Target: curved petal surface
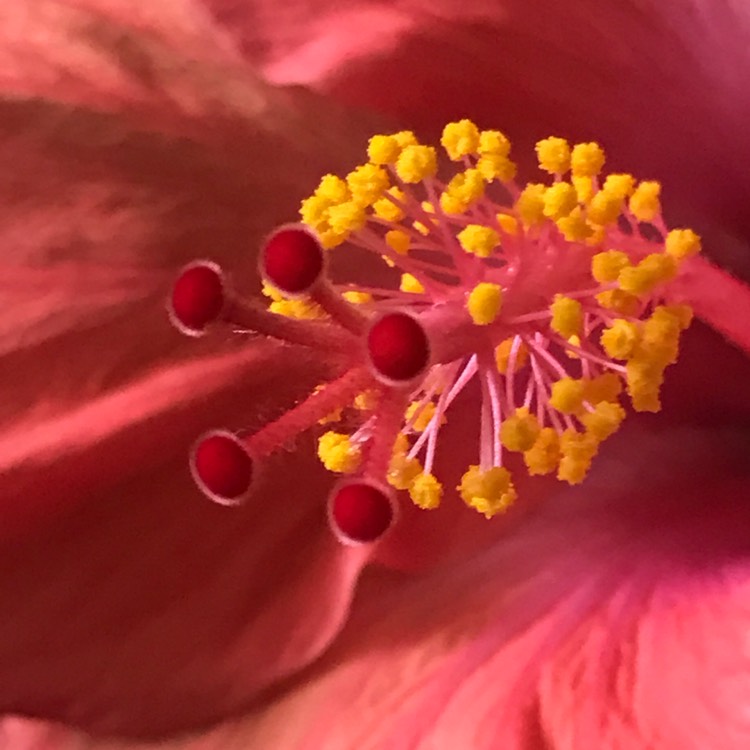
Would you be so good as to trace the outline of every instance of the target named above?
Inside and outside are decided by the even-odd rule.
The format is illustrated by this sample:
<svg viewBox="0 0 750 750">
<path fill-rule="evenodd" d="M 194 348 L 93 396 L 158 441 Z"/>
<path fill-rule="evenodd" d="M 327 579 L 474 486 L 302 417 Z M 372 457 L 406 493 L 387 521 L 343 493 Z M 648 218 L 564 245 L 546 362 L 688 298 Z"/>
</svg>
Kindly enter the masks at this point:
<svg viewBox="0 0 750 750">
<path fill-rule="evenodd" d="M 314 384 L 328 366 L 299 350 L 275 347 L 258 338 L 220 334 L 197 341 L 182 339 L 170 326 L 163 306 L 174 271 L 197 255 L 228 264 L 240 289 L 255 288 L 255 249 L 264 233 L 295 210 L 301 191 L 328 166 L 350 165 L 349 144 L 360 139 L 361 123 L 319 105 L 311 94 L 273 91 L 256 78 L 195 3 L 174 1 L 130 14 L 128 2 L 19 2 L 0 9 L 0 57 L 3 63 L 0 138 L 0 234 L 4 250 L 0 264 L 2 389 L 0 448 L 0 596 L 3 612 L 0 664 L 0 710 L 33 713 L 80 724 L 100 732 L 162 734 L 213 721 L 239 710 L 260 690 L 313 660 L 336 635 L 365 555 L 336 547 L 328 536 L 323 505 L 328 481 L 309 458 L 271 464 L 254 505 L 233 514 L 211 506 L 194 491 L 187 469 L 187 450 L 201 430 L 218 425 L 244 430 L 273 417 Z"/>
</svg>

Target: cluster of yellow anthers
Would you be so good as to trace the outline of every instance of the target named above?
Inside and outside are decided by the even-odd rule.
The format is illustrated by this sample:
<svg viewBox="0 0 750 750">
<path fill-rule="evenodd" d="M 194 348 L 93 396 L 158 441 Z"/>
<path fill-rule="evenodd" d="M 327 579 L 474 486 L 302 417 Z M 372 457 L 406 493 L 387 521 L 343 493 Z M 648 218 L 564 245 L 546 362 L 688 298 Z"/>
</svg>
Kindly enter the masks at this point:
<svg viewBox="0 0 750 750">
<path fill-rule="evenodd" d="M 469 119 L 446 125 L 441 142 L 452 168 L 433 146 L 421 144 L 411 131 L 372 137 L 366 162 L 343 177 L 327 174 L 301 208 L 302 222 L 317 234 L 325 249 L 364 250 L 384 259 L 394 279 L 390 285 L 335 284 L 342 296 L 366 313 L 405 308 L 425 318 L 437 310 L 469 322 L 476 334 L 463 332 L 447 356 L 434 362 L 414 391 L 394 443 L 387 480 L 393 487 L 407 491 L 418 507 L 435 508 L 444 490 L 433 471 L 438 433 L 457 394 L 471 382 L 478 383 L 482 401 L 479 419 L 480 439 L 476 464 L 469 467 L 457 489 L 465 502 L 489 517 L 508 508 L 517 495 L 503 452 L 521 453 L 529 474 L 556 474 L 561 481 L 581 483 L 600 444 L 617 430 L 625 416 L 621 391 L 626 390 L 635 411 L 657 411 L 664 369 L 677 358 L 679 334 L 690 324 L 691 309 L 669 302 L 668 287 L 683 261 L 700 250 L 700 238 L 689 229 L 666 230 L 661 214 L 659 182 L 637 180 L 629 174 L 602 174 L 606 154 L 596 142 L 571 146 L 562 138 L 548 137 L 535 145 L 542 179 L 518 185 L 509 140 L 497 130 L 480 131 Z M 340 421 L 349 428 L 328 431 L 319 438 L 319 458 L 331 472 L 358 473 L 382 392 L 364 393 L 322 421 Z M 286 299 L 266 285 L 272 311 L 295 318 L 325 318 L 325 310 L 307 299 Z"/>
</svg>

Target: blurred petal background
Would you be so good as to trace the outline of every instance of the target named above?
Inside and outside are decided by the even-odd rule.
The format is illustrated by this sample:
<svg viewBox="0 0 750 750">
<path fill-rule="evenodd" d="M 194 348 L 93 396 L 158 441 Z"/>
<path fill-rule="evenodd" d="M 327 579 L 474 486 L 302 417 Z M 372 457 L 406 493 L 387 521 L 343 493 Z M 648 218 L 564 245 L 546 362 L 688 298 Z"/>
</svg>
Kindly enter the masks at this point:
<svg viewBox="0 0 750 750">
<path fill-rule="evenodd" d="M 433 137 L 446 121 L 466 116 L 510 134 L 518 157 L 549 133 L 603 142 L 613 166 L 663 180 L 667 220 L 696 227 L 713 258 L 747 280 L 748 101 L 745 95 L 750 15 L 741 2 L 688 0 L 439 2 L 241 1 L 17 0 L 0 9 L 0 173 L 2 430 L 0 434 L 0 710 L 8 712 L 0 738 L 8 748 L 326 748 L 528 750 L 745 748 L 750 740 L 750 668 L 745 634 L 748 624 L 748 359 L 705 327 L 695 326 L 667 387 L 664 416 L 636 419 L 613 443 L 584 487 L 564 491 L 543 482 L 520 511 L 492 524 L 457 507 L 426 515 L 411 509 L 365 571 L 368 553 L 341 549 L 330 539 L 321 507 L 326 485 L 309 442 L 277 461 L 255 503 L 234 512 L 206 504 L 192 488 L 184 455 L 195 435 L 208 426 L 251 427 L 271 418 L 317 381 L 325 365 L 305 353 L 233 337 L 187 342 L 170 329 L 162 304 L 174 270 L 193 257 L 212 257 L 230 267 L 242 289 L 255 290 L 254 250 L 261 235 L 290 217 L 323 172 L 345 170 L 361 159 L 367 136 L 385 127 L 411 127 Z M 472 425 L 455 423 L 449 436 L 459 452 Z"/>
</svg>

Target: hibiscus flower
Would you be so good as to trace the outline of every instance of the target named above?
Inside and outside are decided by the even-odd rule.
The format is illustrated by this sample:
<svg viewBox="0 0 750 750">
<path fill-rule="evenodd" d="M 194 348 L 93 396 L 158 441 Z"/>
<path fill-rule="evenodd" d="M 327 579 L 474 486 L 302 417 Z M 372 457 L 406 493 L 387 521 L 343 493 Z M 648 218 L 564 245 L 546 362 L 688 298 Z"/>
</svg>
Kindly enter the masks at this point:
<svg viewBox="0 0 750 750">
<path fill-rule="evenodd" d="M 531 2 L 350 4 L 206 4 L 175 0 L 134 9 L 126 0 L 20 0 L 1 9 L 4 289 L 7 302 L 2 344 L 5 421 L 0 442 L 3 537 L 0 708 L 11 715 L 2 725 L 7 747 L 157 747 L 169 738 L 174 747 L 371 748 L 739 748 L 748 745 L 746 662 L 748 437 L 746 286 L 744 108 L 738 99 L 747 66 L 747 15 L 728 3 L 578 3 L 562 10 Z M 345 107 L 363 107 L 437 138 L 444 123 L 465 116 L 508 132 L 519 155 L 549 133 L 603 141 L 616 168 L 663 180 L 666 219 L 700 232 L 707 255 L 736 275 L 713 272 L 680 282 L 704 323 L 691 326 L 663 391 L 663 414 L 631 417 L 602 450 L 584 484 L 565 489 L 542 478 L 508 514 L 488 521 L 455 501 L 428 513 L 406 504 L 395 526 L 376 548 L 341 546 L 330 532 L 323 509 L 330 482 L 308 440 L 269 468 L 248 504 L 229 510 L 202 500 L 191 481 L 185 456 L 196 435 L 209 428 L 252 429 L 271 421 L 331 373 L 313 352 L 230 334 L 191 340 L 177 336 L 162 308 L 175 271 L 196 256 L 226 265 L 241 291 L 254 293 L 257 248 L 274 225 L 290 220 L 322 174 L 351 169 L 380 121 Z M 462 438 L 474 429 L 468 409 L 465 423 L 451 419 L 442 438 L 466 465 L 471 452 Z M 315 92 L 270 85 L 309 85 Z"/>
</svg>

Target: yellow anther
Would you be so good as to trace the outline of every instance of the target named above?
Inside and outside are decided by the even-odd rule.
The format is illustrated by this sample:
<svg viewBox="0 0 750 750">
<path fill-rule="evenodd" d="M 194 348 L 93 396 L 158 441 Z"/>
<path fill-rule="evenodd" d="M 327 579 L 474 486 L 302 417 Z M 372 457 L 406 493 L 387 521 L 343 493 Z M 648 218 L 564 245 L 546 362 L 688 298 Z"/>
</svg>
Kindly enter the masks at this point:
<svg viewBox="0 0 750 750">
<path fill-rule="evenodd" d="M 351 290 L 349 291 L 345 291 L 342 296 L 348 301 L 353 304 L 366 304 L 373 301 L 373 297 L 370 293 Z"/>
<path fill-rule="evenodd" d="M 324 309 L 314 302 L 306 299 L 281 299 L 270 302 L 269 311 L 286 317 L 298 319 L 323 319 L 328 317 Z"/>
<path fill-rule="evenodd" d="M 497 368 L 500 373 L 504 375 L 508 373 L 511 352 L 514 340 L 513 338 L 509 338 L 502 341 L 495 349 L 495 359 Z M 525 343 L 521 341 L 517 350 L 514 371 L 518 371 L 528 362 L 528 350 Z"/>
<path fill-rule="evenodd" d="M 569 344 L 576 347 L 580 348 L 581 344 L 580 335 L 573 335 L 567 339 Z M 580 359 L 580 355 L 576 351 L 571 348 L 564 351 L 568 358 L 573 359 Z"/>
<path fill-rule="evenodd" d="M 605 162 L 605 154 L 603 150 L 596 142 L 575 144 L 571 154 L 571 170 L 574 176 L 584 176 L 593 177 L 599 174 Z"/>
<path fill-rule="evenodd" d="M 603 244 L 606 237 L 606 232 L 605 228 L 599 225 L 594 225 L 590 225 L 592 230 L 590 235 L 586 239 L 586 243 L 588 246 L 598 248 Z"/>
<path fill-rule="evenodd" d="M 480 155 L 494 155 L 502 157 L 507 157 L 510 151 L 511 144 L 508 138 L 502 132 L 495 130 L 486 130 L 480 132 L 478 151 Z"/>
<path fill-rule="evenodd" d="M 280 301 L 284 299 L 283 295 L 274 287 L 270 284 L 264 281 L 262 284 L 261 290 L 263 295 L 269 298 L 273 301 Z"/>
<path fill-rule="evenodd" d="M 500 428 L 499 437 L 502 445 L 510 451 L 523 452 L 530 450 L 536 441 L 541 429 L 537 418 L 525 407 L 516 408 L 514 413 L 503 421 Z"/>
<path fill-rule="evenodd" d="M 677 262 L 673 257 L 664 253 L 655 253 L 645 257 L 639 262 L 638 267 L 644 269 L 649 273 L 653 275 L 657 283 L 664 283 L 672 280 L 676 274 L 677 270 Z"/>
<path fill-rule="evenodd" d="M 516 163 L 506 157 L 495 154 L 485 154 L 478 160 L 476 168 L 488 183 L 496 179 L 505 182 L 511 181 L 516 175 L 517 171 L 517 167 Z"/>
<path fill-rule="evenodd" d="M 499 226 L 502 231 L 509 235 L 514 236 L 518 235 L 518 223 L 515 217 L 504 213 L 498 213 L 496 217 Z"/>
<path fill-rule="evenodd" d="M 581 483 L 588 472 L 593 458 L 597 453 L 599 441 L 590 433 L 581 434 L 571 429 L 566 429 L 560 437 L 560 448 L 562 456 L 558 467 L 557 478 L 572 485 Z"/>
<path fill-rule="evenodd" d="M 329 228 L 316 228 L 319 240 L 324 249 L 332 249 L 344 243 L 349 238 L 349 233 L 337 231 Z"/>
<path fill-rule="evenodd" d="M 367 219 L 365 208 L 361 205 L 353 201 L 349 201 L 330 207 L 328 211 L 328 222 L 332 230 L 338 234 L 347 235 L 352 231 L 356 231 L 364 227 Z"/>
<path fill-rule="evenodd" d="M 437 156 L 434 147 L 418 145 L 408 145 L 402 150 L 397 159 L 395 167 L 397 174 L 402 181 L 409 184 L 416 184 L 427 178 L 433 177 L 437 170 Z"/>
<path fill-rule="evenodd" d="M 577 192 L 579 202 L 584 204 L 589 202 L 593 195 L 594 189 L 593 179 L 591 177 L 583 175 L 572 175 L 571 181 Z"/>
<path fill-rule="evenodd" d="M 618 276 L 618 284 L 623 291 L 638 296 L 649 294 L 655 287 L 674 278 L 677 268 L 677 263 L 673 257 L 664 253 L 654 253 L 643 258 L 636 266 L 623 268 Z"/>
<path fill-rule="evenodd" d="M 578 205 L 578 197 L 575 189 L 570 183 L 564 182 L 560 182 L 551 186 L 544 192 L 543 201 L 544 205 L 543 212 L 546 217 L 553 220 L 557 220 L 569 215 Z"/>
<path fill-rule="evenodd" d="M 401 277 L 400 287 L 399 287 L 402 292 L 419 294 L 424 293 L 425 289 L 421 282 L 411 274 L 405 272 Z"/>
<path fill-rule="evenodd" d="M 546 475 L 554 472 L 558 465 L 561 457 L 559 442 L 559 436 L 555 429 L 550 427 L 545 427 L 540 430 L 534 443 L 531 448 L 524 452 L 524 461 L 530 475 Z"/>
<path fill-rule="evenodd" d="M 479 466 L 472 465 L 463 476 L 461 482 L 457 489 L 466 504 L 489 518 L 498 513 L 506 511 L 515 500 L 517 496 L 510 474 L 504 467 L 493 467 L 486 471 L 482 471 Z"/>
<path fill-rule="evenodd" d="M 676 229 L 669 232 L 665 241 L 665 251 L 672 257 L 679 261 L 696 254 L 700 252 L 701 248 L 701 242 L 700 238 L 696 233 L 689 229 Z"/>
<path fill-rule="evenodd" d="M 397 454 L 406 453 L 410 450 L 410 443 L 408 437 L 403 432 L 399 432 L 397 435 L 392 448 L 392 456 L 396 456 Z M 363 396 L 368 391 L 359 394 Z M 368 392 L 372 394 L 372 391 Z"/>
<path fill-rule="evenodd" d="M 422 470 L 420 462 L 415 458 L 408 458 L 409 442 L 407 438 L 403 433 L 399 433 L 393 446 L 391 459 L 387 475 L 387 480 L 390 485 L 397 489 L 402 490 L 408 489 L 412 482 Z"/>
<path fill-rule="evenodd" d="M 564 377 L 552 384 L 551 393 L 549 402 L 552 407 L 565 414 L 574 414 L 580 411 L 584 397 L 585 391 L 585 384 L 582 380 L 578 380 L 568 377 Z"/>
<path fill-rule="evenodd" d="M 535 149 L 537 154 L 539 165 L 542 170 L 554 175 L 562 175 L 570 169 L 571 161 L 571 151 L 568 142 L 564 139 L 557 137 L 549 137 L 536 143 Z"/>
<path fill-rule="evenodd" d="M 384 237 L 386 244 L 395 252 L 400 255 L 404 255 L 408 254 L 411 240 L 409 235 L 404 230 L 389 230 Z"/>
<path fill-rule="evenodd" d="M 547 188 L 541 184 L 527 184 L 516 201 L 515 208 L 525 226 L 534 226 L 544 222 L 544 195 Z"/>
<path fill-rule="evenodd" d="M 390 165 L 395 163 L 401 151 L 401 146 L 395 136 L 391 135 L 376 135 L 370 138 L 367 151 L 368 157 L 373 164 L 380 165 Z"/>
<path fill-rule="evenodd" d="M 691 324 L 693 317 L 693 310 L 689 305 L 683 304 L 663 305 L 663 309 L 672 315 L 677 320 L 681 330 L 686 330 Z"/>
<path fill-rule="evenodd" d="M 581 303 L 574 299 L 558 294 L 556 294 L 553 302 L 550 306 L 552 317 L 550 324 L 551 329 L 566 338 L 566 339 L 581 332 L 583 320 L 583 313 Z"/>
<path fill-rule="evenodd" d="M 340 406 L 328 414 L 317 421 L 318 425 L 323 425 L 331 423 L 340 421 L 342 417 L 343 410 Z M 315 394 L 316 393 L 323 389 L 324 385 L 318 385 L 314 390 Z"/>
<path fill-rule="evenodd" d="M 619 216 L 623 206 L 623 198 L 618 195 L 610 193 L 604 190 L 600 190 L 591 199 L 587 208 L 587 218 L 592 222 L 602 226 L 606 226 L 615 222 Z"/>
<path fill-rule="evenodd" d="M 433 226 L 437 224 L 437 219 L 431 219 L 428 226 L 421 222 L 413 221 L 413 227 L 423 235 L 427 236 L 430 232 Z M 421 201 L 421 207 L 426 214 L 434 214 L 435 212 L 434 206 L 428 201 Z"/>
<path fill-rule="evenodd" d="M 480 141 L 480 132 L 476 125 L 471 121 L 466 118 L 457 122 L 450 123 L 445 126 L 442 134 L 441 143 L 452 161 L 460 161 L 462 157 L 475 154 L 478 150 Z"/>
<path fill-rule="evenodd" d="M 358 167 L 347 175 L 346 181 L 354 201 L 368 207 L 379 200 L 390 184 L 388 174 L 382 167 L 371 164 L 365 164 Z"/>
<path fill-rule="evenodd" d="M 332 204 L 336 204 L 348 201 L 351 197 L 349 188 L 345 180 L 333 174 L 327 174 L 321 178 L 320 182 L 315 192 L 315 195 L 328 201 Z"/>
<path fill-rule="evenodd" d="M 570 242 L 580 242 L 588 239 L 592 236 L 593 230 L 586 220 L 580 207 L 576 207 L 568 216 L 563 216 L 555 222 L 557 226 L 564 238 Z"/>
<path fill-rule="evenodd" d="M 345 434 L 330 431 L 323 434 L 318 440 L 318 456 L 326 469 L 333 472 L 349 474 L 355 472 L 359 467 L 361 460 L 361 451 L 359 446 L 352 442 L 350 436 Z"/>
<path fill-rule="evenodd" d="M 590 403 L 595 405 L 603 401 L 616 402 L 623 388 L 623 382 L 614 372 L 607 372 L 598 376 L 584 381 L 584 399 Z"/>
<path fill-rule="evenodd" d="M 661 206 L 659 198 L 661 189 L 660 183 L 656 181 L 642 181 L 636 188 L 629 200 L 629 206 L 630 210 L 639 221 L 650 222 L 660 214 Z"/>
<path fill-rule="evenodd" d="M 593 412 L 586 412 L 579 417 L 579 419 L 586 429 L 588 433 L 600 442 L 605 440 L 615 433 L 619 428 L 626 415 L 625 411 L 620 404 L 603 401 L 595 405 Z"/>
<path fill-rule="evenodd" d="M 355 398 L 353 404 L 355 408 L 361 411 L 373 411 L 377 406 L 379 398 L 377 391 L 371 390 L 367 390 L 358 394 Z M 405 436 L 401 435 L 398 437 L 403 439 L 403 443 L 399 443 L 397 438 L 397 445 L 403 445 L 403 450 L 408 450 L 408 441 Z"/>
<path fill-rule="evenodd" d="M 436 411 L 435 403 L 431 402 L 420 404 L 420 402 L 414 401 L 409 404 L 405 413 L 405 419 L 407 422 L 415 418 L 411 426 L 414 431 L 420 433 L 425 430 L 434 416 Z"/>
<path fill-rule="evenodd" d="M 476 169 L 468 169 L 463 172 L 459 172 L 451 179 L 440 197 L 440 205 L 444 212 L 450 214 L 460 214 L 472 205 L 484 195 L 485 181 L 481 173 Z"/>
<path fill-rule="evenodd" d="M 342 409 L 338 408 L 333 411 L 327 415 L 318 420 L 317 424 L 324 425 L 340 421 L 342 416 Z"/>
<path fill-rule="evenodd" d="M 403 130 L 393 134 L 393 136 L 398 144 L 402 149 L 408 146 L 419 145 L 419 142 L 415 134 L 411 131 L 407 130 Z"/>
<path fill-rule="evenodd" d="M 663 381 L 664 367 L 648 358 L 637 357 L 627 362 L 626 367 L 627 388 L 634 410 L 641 412 L 658 412 L 661 407 L 659 396 L 659 391 Z"/>
<path fill-rule="evenodd" d="M 677 359 L 679 347 L 679 338 L 683 321 L 681 315 L 675 313 L 669 308 L 662 306 L 657 306 L 650 317 L 642 325 L 642 336 L 638 346 L 637 355 L 642 358 L 647 358 L 663 367 L 669 364 L 673 364 Z"/>
<path fill-rule="evenodd" d="M 502 307 L 502 290 L 499 285 L 487 282 L 483 282 L 476 285 L 468 296 L 466 306 L 473 322 L 477 325 L 488 325 L 496 319 Z"/>
<path fill-rule="evenodd" d="M 500 243 L 500 239 L 498 233 L 492 228 L 477 224 L 470 224 L 458 233 L 457 238 L 462 248 L 467 252 L 483 258 L 489 257 L 493 251 Z"/>
<path fill-rule="evenodd" d="M 422 471 L 422 467 L 417 458 L 408 458 L 406 452 L 394 454 L 390 463 L 387 475 L 387 480 L 390 485 L 399 490 L 408 490 L 414 480 Z"/>
<path fill-rule="evenodd" d="M 423 509 L 428 510 L 436 508 L 440 505 L 443 489 L 442 485 L 433 474 L 419 473 L 412 481 L 408 489 L 410 497 L 414 504 Z"/>
<path fill-rule="evenodd" d="M 621 173 L 614 173 L 607 176 L 604 182 L 603 189 L 605 192 L 623 199 L 631 195 L 634 189 L 635 183 L 635 179 L 631 174 Z"/>
<path fill-rule="evenodd" d="M 400 221 L 404 218 L 405 214 L 404 209 L 386 196 L 389 196 L 403 203 L 405 196 L 403 192 L 397 187 L 392 187 L 385 191 L 384 196 L 375 201 L 372 207 L 374 214 L 378 217 L 391 222 L 396 223 Z"/>
<path fill-rule="evenodd" d="M 622 315 L 636 315 L 640 308 L 640 304 L 637 297 L 620 289 L 614 289 L 599 293 L 594 296 L 602 307 L 615 311 Z"/>
<path fill-rule="evenodd" d="M 628 267 L 630 263 L 628 255 L 622 251 L 614 250 L 608 250 L 592 256 L 592 274 L 594 279 L 601 283 L 610 283 L 616 281 L 622 269 Z"/>
<path fill-rule="evenodd" d="M 308 226 L 316 230 L 321 227 L 327 226 L 327 211 L 331 204 L 330 201 L 321 196 L 313 195 L 302 201 L 299 212 L 302 221 Z"/>
<path fill-rule="evenodd" d="M 625 360 L 631 357 L 635 350 L 639 340 L 639 331 L 638 327 L 635 323 L 622 319 L 616 319 L 601 333 L 600 342 L 602 347 L 608 356 L 615 359 Z"/>
</svg>

